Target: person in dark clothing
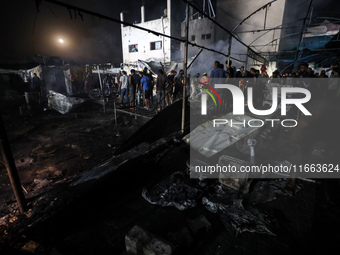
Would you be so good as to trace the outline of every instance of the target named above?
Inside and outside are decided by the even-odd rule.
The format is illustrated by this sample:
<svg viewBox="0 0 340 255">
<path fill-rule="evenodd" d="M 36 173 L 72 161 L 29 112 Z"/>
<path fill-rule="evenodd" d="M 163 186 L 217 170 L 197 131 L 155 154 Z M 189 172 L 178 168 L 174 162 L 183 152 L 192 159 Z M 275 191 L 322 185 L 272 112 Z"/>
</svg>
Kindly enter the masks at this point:
<svg viewBox="0 0 340 255">
<path fill-rule="evenodd" d="M 235 75 L 237 78 L 244 77 L 246 77 L 246 71 L 243 65 L 242 67 L 241 65 L 240 69 L 237 69 Z"/>
<path fill-rule="evenodd" d="M 214 69 L 211 71 L 209 79 L 209 82 L 212 87 L 215 87 L 215 84 L 224 84 L 226 81 L 226 74 L 224 70 L 223 69 L 223 64 L 221 69 L 221 65 L 219 61 L 215 61 L 214 64 Z M 222 111 L 222 106 L 219 104 L 217 104 L 216 111 L 218 113 Z M 220 98 L 223 100 L 224 100 L 224 98 Z"/>
<path fill-rule="evenodd" d="M 177 76 L 175 76 L 174 80 L 175 88 L 173 98 L 173 100 L 178 99 L 180 99 L 182 96 L 183 87 L 184 83 L 184 70 L 180 70 Z"/>
<path fill-rule="evenodd" d="M 141 81 L 143 71 L 139 71 L 137 75 L 139 76 L 139 82 L 136 89 L 137 91 L 137 103 L 139 106 L 143 105 L 143 100 L 144 102 L 143 95 L 144 97 L 143 92 L 143 88 L 141 82 L 140 84 L 140 79 Z"/>
<path fill-rule="evenodd" d="M 134 106 L 135 104 L 136 94 L 138 91 L 137 85 L 138 86 L 140 82 L 140 76 L 137 74 L 136 73 L 134 69 L 131 69 L 131 75 L 129 77 L 129 84 L 130 102 L 130 106 Z"/>
<path fill-rule="evenodd" d="M 156 85 L 157 98 L 159 107 L 158 110 L 163 110 L 165 107 L 165 88 L 167 83 L 167 79 L 163 70 L 159 70 L 159 73 L 157 78 Z"/>
<path fill-rule="evenodd" d="M 173 92 L 174 82 L 174 78 L 176 74 L 177 73 L 173 70 L 171 70 L 169 75 L 167 77 L 168 84 L 166 85 L 165 94 L 166 92 L 165 98 L 166 106 L 168 106 L 172 104 Z"/>
<path fill-rule="evenodd" d="M 150 82 L 151 86 L 150 84 L 151 87 L 150 92 L 151 90 L 150 95 L 151 104 L 155 103 L 153 101 L 153 89 L 155 84 L 152 74 L 150 70 L 147 70 L 146 75 L 150 78 Z"/>
<path fill-rule="evenodd" d="M 214 65 L 214 69 L 211 71 L 210 75 L 210 79 L 216 79 L 225 78 L 226 76 L 225 77 L 225 72 L 221 66 L 219 61 L 215 61 Z M 223 65 L 222 66 L 223 68 Z"/>
<path fill-rule="evenodd" d="M 228 73 L 228 77 L 231 78 L 235 78 L 235 72 L 231 65 L 232 65 L 232 61 L 230 60 L 229 59 L 229 63 L 228 60 L 225 62 L 226 66 L 226 72 Z"/>
<path fill-rule="evenodd" d="M 31 91 L 33 92 L 40 93 L 41 89 L 41 79 L 38 77 L 36 73 L 35 72 L 32 80 L 32 86 Z"/>
</svg>

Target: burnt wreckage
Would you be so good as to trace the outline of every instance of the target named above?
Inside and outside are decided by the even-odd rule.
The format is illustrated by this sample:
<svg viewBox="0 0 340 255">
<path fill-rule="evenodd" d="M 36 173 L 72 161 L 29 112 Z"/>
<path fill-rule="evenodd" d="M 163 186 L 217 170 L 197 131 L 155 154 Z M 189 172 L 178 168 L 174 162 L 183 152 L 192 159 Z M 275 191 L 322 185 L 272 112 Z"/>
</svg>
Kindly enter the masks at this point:
<svg viewBox="0 0 340 255">
<path fill-rule="evenodd" d="M 282 103 L 281 92 L 292 86 L 287 78 L 269 82 L 267 79 L 244 78 L 242 83 L 254 88 L 255 101 L 251 104 L 245 95 L 241 101 L 244 114 L 236 115 L 232 113 L 240 103 L 232 100 L 232 94 L 222 88 L 218 93 L 221 99 L 221 107 L 217 108 L 213 98 L 201 92 L 192 99 L 179 100 L 160 112 L 152 112 L 118 103 L 117 94 L 104 95 L 102 87 L 82 97 L 50 91 L 46 108 L 36 114 L 33 109 L 20 108 L 20 118 L 24 118 L 25 125 L 39 124 L 25 132 L 14 133 L 18 130 L 12 125 L 11 142 L 21 140 L 30 145 L 20 150 L 33 148 L 28 161 L 18 159 L 24 171 L 31 164 L 39 176 L 34 179 L 36 187 L 27 191 L 29 210 L 19 215 L 12 197 L 5 202 L 14 209 L 0 219 L 1 249 L 8 253 L 20 251 L 41 254 L 205 254 L 266 254 L 295 252 L 301 253 L 332 250 L 339 233 L 329 235 L 330 229 L 339 227 L 338 178 L 322 179 L 309 175 L 293 175 L 291 169 L 302 164 L 332 166 L 335 175 L 339 152 L 336 136 L 339 126 L 338 119 L 339 107 L 336 99 L 314 98 L 304 107 L 313 114 L 313 119 L 301 113 L 301 108 Z M 62 164 L 67 169 L 59 174 L 45 169 L 39 172 L 37 163 L 45 162 L 47 169 L 55 169 Z M 24 139 L 33 133 L 40 143 L 47 142 L 47 147 Z M 268 111 L 264 117 L 246 110 L 251 105 L 259 111 Z M 43 116 L 50 122 L 46 131 L 38 128 L 47 122 L 33 118 Z M 6 114 L 7 120 L 17 116 L 10 109 Z M 59 151 L 70 154 L 65 158 L 56 158 Z M 135 119 L 147 116 L 149 121 L 140 123 Z M 292 99 L 294 94 L 284 93 L 284 99 Z M 46 138 L 46 133 L 51 134 L 51 129 L 56 135 L 50 139 Z M 240 84 L 238 80 L 229 81 L 236 88 Z M 28 103 L 22 96 L 20 103 Z M 207 114 L 202 114 L 203 104 Z M 59 146 L 50 145 L 57 141 Z M 73 158 L 78 160 L 71 165 Z M 239 171 L 243 169 L 255 171 Z"/>
</svg>

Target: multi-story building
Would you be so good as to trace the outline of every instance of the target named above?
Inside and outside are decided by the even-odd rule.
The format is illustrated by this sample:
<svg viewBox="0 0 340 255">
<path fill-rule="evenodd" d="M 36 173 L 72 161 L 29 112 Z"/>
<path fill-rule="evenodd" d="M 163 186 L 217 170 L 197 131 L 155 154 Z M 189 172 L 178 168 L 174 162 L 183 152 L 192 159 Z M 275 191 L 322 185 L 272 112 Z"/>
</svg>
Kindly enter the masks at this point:
<svg viewBox="0 0 340 255">
<path fill-rule="evenodd" d="M 136 67 L 138 68 L 143 67 L 143 63 L 148 62 L 161 63 L 166 66 L 171 66 L 171 62 L 180 60 L 180 43 L 177 41 L 163 36 L 159 36 L 139 29 L 134 27 L 121 25 L 121 29 L 123 58 L 123 64 L 128 69 L 132 67 Z M 145 20 L 145 7 L 141 5 L 141 19 L 140 23 L 135 23 L 134 25 L 164 34 L 178 38 L 180 37 L 180 19 L 176 18 L 178 12 L 174 12 L 175 9 L 172 5 L 172 0 L 167 0 L 167 7 L 164 11 L 163 15 L 159 19 L 149 20 Z M 121 21 L 124 21 L 124 13 L 121 13 Z"/>
</svg>

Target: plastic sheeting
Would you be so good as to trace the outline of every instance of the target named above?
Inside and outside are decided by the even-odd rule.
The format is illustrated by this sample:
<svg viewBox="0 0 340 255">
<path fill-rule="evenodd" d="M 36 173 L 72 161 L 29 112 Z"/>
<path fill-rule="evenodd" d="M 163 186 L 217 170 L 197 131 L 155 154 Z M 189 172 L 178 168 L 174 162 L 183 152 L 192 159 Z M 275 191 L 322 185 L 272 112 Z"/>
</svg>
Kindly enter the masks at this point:
<svg viewBox="0 0 340 255">
<path fill-rule="evenodd" d="M 186 178 L 184 173 L 180 172 L 175 172 L 169 177 L 158 184 L 153 188 L 149 191 L 144 188 L 142 192 L 143 198 L 152 204 L 159 205 L 164 207 L 169 206 L 174 206 L 179 210 L 183 210 L 195 207 L 196 205 L 196 197 L 198 196 L 199 190 L 190 186 L 184 182 Z"/>
<path fill-rule="evenodd" d="M 218 214 L 222 222 L 226 228 L 236 235 L 246 232 L 253 232 L 275 236 L 271 229 L 271 222 L 270 217 L 256 208 L 256 204 L 266 203 L 276 199 L 278 195 L 288 195 L 283 191 L 288 179 L 277 179 L 268 181 L 258 181 L 248 196 L 247 205 L 244 207 L 243 197 L 238 191 L 225 187 L 221 184 L 217 184 L 209 185 L 201 189 L 192 187 L 186 182 L 187 178 L 186 174 L 181 172 L 176 172 L 169 177 L 158 184 L 149 191 L 144 188 L 142 195 L 149 203 L 162 206 L 175 206 L 177 209 L 182 210 L 195 207 L 199 195 L 203 193 L 203 189 L 209 192 L 209 195 L 204 196 L 201 201 L 203 206 L 211 213 Z M 301 185 L 297 185 L 297 191 L 301 190 Z"/>
<path fill-rule="evenodd" d="M 267 216 L 256 209 L 251 207 L 245 209 L 242 203 L 242 199 L 234 199 L 231 204 L 226 204 L 213 201 L 216 199 L 215 195 L 209 198 L 203 197 L 202 202 L 205 206 L 210 212 L 219 214 L 221 220 L 227 229 L 231 229 L 235 235 L 245 232 L 255 232 L 264 234 L 275 235 L 269 229 L 270 221 Z"/>
<path fill-rule="evenodd" d="M 269 202 L 274 200 L 278 198 L 276 197 L 282 195 L 287 195 L 284 191 L 284 189 L 288 181 L 288 179 L 272 179 L 274 180 L 261 181 L 257 182 L 254 186 L 252 191 L 250 194 L 250 202 L 256 204 Z M 297 184 L 295 189 L 295 193 L 297 193 L 300 189 L 301 191 L 301 185 Z"/>
<path fill-rule="evenodd" d="M 76 98 L 68 97 L 62 94 L 50 90 L 48 96 L 48 106 L 53 109 L 61 113 L 62 114 L 64 114 L 70 111 L 74 106 L 82 103 L 86 101 L 85 99 L 80 98 Z"/>
</svg>

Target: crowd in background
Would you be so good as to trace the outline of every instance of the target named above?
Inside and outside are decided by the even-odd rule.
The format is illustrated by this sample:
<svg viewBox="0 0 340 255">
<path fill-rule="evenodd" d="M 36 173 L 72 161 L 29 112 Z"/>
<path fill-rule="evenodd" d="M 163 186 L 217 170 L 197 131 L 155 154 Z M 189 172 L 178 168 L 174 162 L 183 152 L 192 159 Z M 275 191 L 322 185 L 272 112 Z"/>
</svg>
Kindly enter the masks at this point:
<svg viewBox="0 0 340 255">
<path fill-rule="evenodd" d="M 250 86 L 255 90 L 254 95 L 257 96 L 260 103 L 263 98 L 262 94 L 264 88 L 264 84 L 273 81 L 286 85 L 299 86 L 304 86 L 318 95 L 340 96 L 340 87 L 337 81 L 327 83 L 327 88 L 317 83 L 308 88 L 306 84 L 301 85 L 299 82 L 294 82 L 293 78 L 339 78 L 339 67 L 338 63 L 333 63 L 329 69 L 324 69 L 317 73 L 305 63 L 300 64 L 298 71 L 281 73 L 276 69 L 271 75 L 268 74 L 266 66 L 262 65 L 259 69 L 253 67 L 247 70 L 242 66 L 238 68 L 232 65 L 232 61 L 226 61 L 225 66 L 216 60 L 212 65 L 211 72 L 197 73 L 192 77 L 189 73 L 185 79 L 183 70 L 176 71 L 172 69 L 167 75 L 162 69 L 156 74 L 146 68 L 140 71 L 131 69 L 129 75 L 125 70 L 115 75 L 107 74 L 104 81 L 106 94 L 114 92 L 118 93 L 121 103 L 132 106 L 142 106 L 147 109 L 153 108 L 161 110 L 183 97 L 183 85 L 186 89 L 186 94 L 192 101 L 204 88 L 208 89 L 215 86 L 217 79 L 220 83 L 231 84 L 240 87 L 246 94 L 246 88 Z"/>
</svg>

